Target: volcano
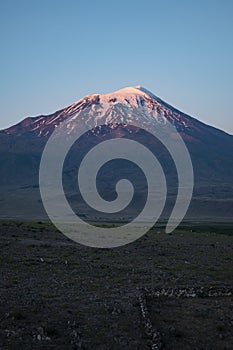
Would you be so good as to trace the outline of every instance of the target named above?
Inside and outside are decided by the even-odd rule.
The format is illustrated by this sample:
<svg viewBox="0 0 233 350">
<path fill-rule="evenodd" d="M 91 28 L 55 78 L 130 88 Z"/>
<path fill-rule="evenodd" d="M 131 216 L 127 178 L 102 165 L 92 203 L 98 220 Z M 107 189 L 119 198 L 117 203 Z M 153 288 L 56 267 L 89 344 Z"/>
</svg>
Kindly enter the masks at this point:
<svg viewBox="0 0 233 350">
<path fill-rule="evenodd" d="M 39 167 L 42 153 L 49 138 L 55 130 L 59 138 L 59 129 L 62 124 L 64 133 L 64 126 L 68 137 L 74 128 L 86 127 L 87 131 L 72 148 L 64 164 L 64 185 L 71 204 L 77 205 L 76 211 L 82 210 L 82 215 L 89 216 L 89 209 L 82 205 L 80 209 L 79 204 L 81 198 L 76 187 L 76 174 L 79 164 L 85 153 L 100 142 L 112 138 L 128 138 L 136 140 L 148 147 L 156 156 L 160 162 L 166 175 L 169 186 L 167 206 L 163 214 L 164 218 L 168 215 L 177 192 L 177 177 L 175 167 L 170 156 L 161 144 L 150 135 L 150 131 L 163 132 L 165 126 L 169 123 L 173 125 L 184 141 L 190 154 L 193 166 L 195 183 L 192 201 L 186 219 L 232 220 L 233 206 L 233 136 L 211 126 L 207 125 L 196 119 L 181 112 L 141 86 L 123 88 L 115 92 L 107 94 L 93 94 L 85 97 L 69 106 L 50 115 L 26 118 L 21 122 L 9 128 L 0 131 L 0 158 L 1 218 L 46 218 L 39 192 Z M 108 164 L 102 172 L 102 177 L 99 181 L 100 191 L 105 198 L 110 200 L 114 194 L 114 183 L 118 180 L 118 171 L 125 176 L 130 173 L 136 179 L 140 194 L 134 198 L 138 208 L 145 197 L 142 174 L 136 174 L 132 164 L 127 166 L 119 160 L 112 164 Z M 167 138 L 175 138 L 174 134 L 168 134 Z"/>
</svg>

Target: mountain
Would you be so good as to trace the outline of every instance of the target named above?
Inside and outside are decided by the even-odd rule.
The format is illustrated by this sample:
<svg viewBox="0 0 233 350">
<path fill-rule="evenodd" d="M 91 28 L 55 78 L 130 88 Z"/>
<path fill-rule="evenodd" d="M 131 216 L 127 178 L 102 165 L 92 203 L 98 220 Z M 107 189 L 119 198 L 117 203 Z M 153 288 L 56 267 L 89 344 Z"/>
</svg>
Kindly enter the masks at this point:
<svg viewBox="0 0 233 350">
<path fill-rule="evenodd" d="M 0 200 L 2 204 L 1 217 L 45 217 L 40 198 L 38 182 L 39 166 L 42 152 L 49 138 L 55 130 L 59 138 L 59 128 L 63 124 L 62 133 L 66 129 L 67 137 L 74 129 L 84 128 L 88 130 L 73 147 L 65 162 L 64 171 L 64 182 L 70 202 L 76 207 L 81 200 L 75 182 L 78 165 L 88 150 L 100 142 L 110 138 L 128 138 L 136 140 L 148 147 L 156 156 L 162 164 L 169 186 L 167 208 L 164 212 L 164 217 L 168 215 L 177 192 L 177 176 L 172 159 L 163 146 L 151 136 L 150 131 L 163 132 L 164 126 L 170 123 L 174 126 L 184 141 L 189 151 L 193 164 L 195 179 L 193 199 L 187 217 L 195 219 L 206 218 L 231 219 L 233 210 L 233 136 L 203 123 L 181 112 L 156 96 L 141 86 L 125 88 L 109 94 L 93 94 L 85 97 L 69 106 L 50 115 L 26 118 L 21 122 L 7 129 L 0 131 L 0 160 L 1 196 Z M 102 188 L 102 195 L 109 199 L 114 197 L 114 185 L 120 168 L 122 174 L 133 177 L 140 189 L 140 194 L 135 200 L 135 205 L 139 207 L 145 198 L 142 174 L 135 169 L 132 164 L 127 166 L 124 161 L 117 160 L 115 164 L 107 165 L 102 172 L 102 179 L 99 184 Z M 83 203 L 81 212 L 90 212 Z M 167 134 L 167 138 L 175 138 L 174 134 Z"/>
</svg>

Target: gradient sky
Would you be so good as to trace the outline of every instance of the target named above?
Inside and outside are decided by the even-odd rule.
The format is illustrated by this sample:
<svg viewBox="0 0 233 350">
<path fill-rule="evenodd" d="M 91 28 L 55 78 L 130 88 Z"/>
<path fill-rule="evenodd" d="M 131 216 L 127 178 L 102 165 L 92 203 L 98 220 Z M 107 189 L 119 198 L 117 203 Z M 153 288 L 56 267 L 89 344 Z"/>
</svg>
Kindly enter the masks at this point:
<svg viewBox="0 0 233 350">
<path fill-rule="evenodd" d="M 4 128 L 21 120 L 25 117 L 51 113 L 72 103 L 90 93 L 107 93 L 127 86 L 142 85 L 172 105 L 204 122 L 222 129 L 233 134 L 233 0 L 146 0 L 142 1 L 124 0 L 115 1 L 47 0 L 36 1 L 30 0 L 0 0 L 0 41 L 1 45 L 0 66 L 0 97 L 1 101 L 0 120 L 0 128 Z"/>
</svg>

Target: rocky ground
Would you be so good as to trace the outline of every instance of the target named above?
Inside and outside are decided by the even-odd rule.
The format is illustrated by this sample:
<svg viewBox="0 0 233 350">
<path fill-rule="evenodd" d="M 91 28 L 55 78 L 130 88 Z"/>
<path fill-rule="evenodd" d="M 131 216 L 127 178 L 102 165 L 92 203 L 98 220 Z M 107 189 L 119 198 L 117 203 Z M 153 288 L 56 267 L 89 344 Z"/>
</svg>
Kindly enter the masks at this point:
<svg viewBox="0 0 233 350">
<path fill-rule="evenodd" d="M 165 234 L 162 226 L 153 229 L 146 235 L 132 244 L 116 249 L 97 249 L 81 246 L 69 240 L 48 223 L 11 222 L 1 221 L 0 226 L 1 267 L 0 290 L 0 349 L 44 349 L 151 349 L 163 348 L 169 350 L 232 349 L 233 339 L 233 297 L 231 293 L 233 286 L 233 226 L 225 224 L 190 224 L 180 228 L 171 235 Z M 189 297 L 184 294 L 178 295 L 180 290 L 189 290 L 194 288 L 196 295 Z M 146 320 L 141 303 L 146 302 Z M 156 334 L 160 336 L 161 344 L 155 342 Z M 209 296 L 209 290 L 218 292 Z M 150 322 L 148 331 L 145 320 Z M 197 293 L 204 289 L 204 294 Z"/>
</svg>

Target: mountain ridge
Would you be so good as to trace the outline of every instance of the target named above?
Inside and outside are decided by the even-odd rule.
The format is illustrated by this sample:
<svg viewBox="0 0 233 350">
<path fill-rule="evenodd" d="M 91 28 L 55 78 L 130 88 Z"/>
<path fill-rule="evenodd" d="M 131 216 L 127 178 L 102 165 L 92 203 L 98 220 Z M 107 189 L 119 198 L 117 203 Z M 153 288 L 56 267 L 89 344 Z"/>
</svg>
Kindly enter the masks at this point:
<svg viewBox="0 0 233 350">
<path fill-rule="evenodd" d="M 143 130 L 143 126 L 157 128 L 158 132 L 163 131 L 163 127 L 169 122 L 173 124 L 183 139 L 189 151 L 193 163 L 195 178 L 194 194 L 189 216 L 229 216 L 233 209 L 233 136 L 221 130 L 208 125 L 176 109 L 144 88 L 138 86 L 121 89 L 109 94 L 91 94 L 60 110 L 47 116 L 29 117 L 17 124 L 0 132 L 0 185 L 2 193 L 2 216 L 6 215 L 7 210 L 15 205 L 15 211 L 21 210 L 20 203 L 27 198 L 30 203 L 29 210 L 40 203 L 39 184 L 38 175 L 41 155 L 48 139 L 55 129 L 59 132 L 60 125 L 66 125 L 67 134 L 71 131 L 71 127 L 78 128 L 80 121 L 93 129 L 80 139 L 79 147 L 73 150 L 73 156 L 65 169 L 65 175 L 68 180 L 76 176 L 75 159 L 83 154 L 98 143 L 110 137 L 119 137 L 134 138 L 158 154 L 159 160 L 168 171 L 173 195 L 175 195 L 177 185 L 174 173 L 169 170 L 171 162 L 159 144 Z M 141 124 L 141 129 L 137 130 L 130 124 L 134 124 L 135 117 Z M 109 175 L 104 171 L 105 180 L 109 181 Z M 117 171 L 114 167 L 114 171 L 110 169 L 111 174 Z M 14 205 L 10 199 L 14 197 Z M 108 192 L 108 188 L 104 187 L 105 192 Z"/>
<path fill-rule="evenodd" d="M 21 135 L 29 132 L 33 132 L 39 136 L 46 136 L 51 134 L 55 127 L 65 120 L 69 118 L 74 114 L 85 108 L 91 104 L 97 105 L 99 104 L 103 106 L 109 103 L 109 108 L 112 109 L 120 103 L 128 104 L 129 111 L 131 111 L 133 107 L 140 107 L 146 106 L 151 112 L 146 114 L 155 118 L 160 118 L 163 123 L 170 116 L 170 121 L 174 123 L 174 115 L 179 126 L 179 117 L 183 119 L 180 123 L 184 128 L 188 129 L 192 124 L 210 128 L 211 132 L 221 132 L 231 137 L 231 135 L 222 130 L 209 125 L 187 114 L 182 112 L 161 99 L 148 90 L 139 85 L 134 87 L 127 87 L 116 91 L 112 93 L 102 94 L 89 94 L 68 106 L 53 113 L 46 115 L 41 115 L 33 117 L 28 117 L 16 124 L 0 131 L 1 134 L 12 134 L 21 136 Z M 38 133 L 36 130 L 42 129 L 44 123 L 47 127 L 47 131 Z M 108 123 L 112 123 L 110 119 Z"/>
</svg>

